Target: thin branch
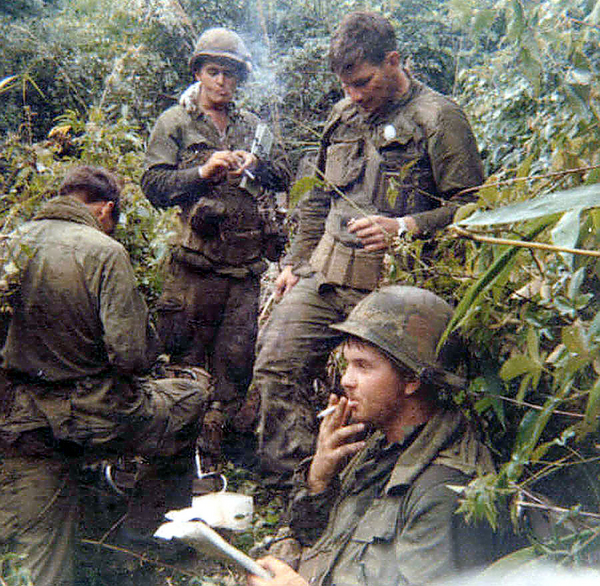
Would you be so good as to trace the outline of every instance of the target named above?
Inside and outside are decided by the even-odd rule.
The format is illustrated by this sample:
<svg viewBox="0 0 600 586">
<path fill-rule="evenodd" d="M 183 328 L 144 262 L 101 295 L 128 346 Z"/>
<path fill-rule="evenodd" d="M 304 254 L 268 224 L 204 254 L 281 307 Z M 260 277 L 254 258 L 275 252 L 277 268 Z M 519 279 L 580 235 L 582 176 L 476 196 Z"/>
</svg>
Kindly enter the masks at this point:
<svg viewBox="0 0 600 586">
<path fill-rule="evenodd" d="M 263 309 L 260 314 L 258 320 L 258 324 L 262 324 L 263 322 L 269 314 L 269 313 L 275 300 L 275 296 L 277 292 L 273 291 L 268 298 L 265 304 Z"/>
<path fill-rule="evenodd" d="M 600 26 L 596 25 L 592 23 L 587 22 L 567 16 L 564 18 L 576 24 L 589 27 L 598 30 L 600 30 Z"/>
<path fill-rule="evenodd" d="M 532 503 L 532 502 L 521 500 L 516 501 L 517 506 L 533 508 L 546 510 L 553 511 L 559 513 L 571 513 L 575 512 L 570 509 L 565 508 L 547 504 Z M 588 517 L 595 519 L 600 519 L 600 514 L 584 511 L 576 511 L 576 514 L 581 516 Z"/>
<path fill-rule="evenodd" d="M 600 251 L 568 248 L 543 243 L 499 238 L 487 236 L 483 236 L 454 225 L 450 228 L 455 231 L 458 235 L 477 241 L 493 244 L 514 246 L 518 246 L 526 248 L 544 250 L 552 252 L 575 254 L 585 256 L 600 257 Z"/>
<path fill-rule="evenodd" d="M 510 403 L 520 406 L 542 411 L 545 407 L 535 404 L 524 401 L 520 401 L 512 398 L 500 395 L 497 395 L 497 398 Z M 561 415 L 574 418 L 581 419 L 585 418 L 584 414 L 577 413 L 565 411 L 555 409 L 551 412 L 557 415 Z M 472 392 L 474 395 L 478 396 L 481 394 Z M 600 418 L 600 414 L 596 417 Z"/>
<path fill-rule="evenodd" d="M 148 556 L 117 546 L 90 539 L 81 539 L 80 542 L 86 544 L 107 549 L 113 551 L 127 554 L 137 559 L 142 562 L 147 563 L 162 568 L 172 570 L 189 577 L 197 578 L 198 574 L 185 569 L 161 562 L 148 557 Z"/>
<path fill-rule="evenodd" d="M 319 179 L 325 182 L 327 186 L 337 193 L 341 198 L 359 213 L 362 217 L 367 218 L 370 216 L 369 212 L 365 210 L 345 195 L 339 188 L 326 178 L 323 172 L 312 162 L 308 161 L 308 165 L 314 169 Z M 389 233 L 384 227 L 377 222 L 374 221 L 382 230 L 390 246 L 395 235 Z"/>
<path fill-rule="evenodd" d="M 499 187 L 511 185 L 515 183 L 536 180 L 545 178 L 560 177 L 573 173 L 578 173 L 592 170 L 600 168 L 600 164 L 589 166 L 537 175 L 533 175 L 525 177 L 516 177 L 511 179 L 489 183 L 465 189 L 460 191 L 455 195 L 461 195 L 472 192 L 478 191 L 486 187 Z"/>
</svg>

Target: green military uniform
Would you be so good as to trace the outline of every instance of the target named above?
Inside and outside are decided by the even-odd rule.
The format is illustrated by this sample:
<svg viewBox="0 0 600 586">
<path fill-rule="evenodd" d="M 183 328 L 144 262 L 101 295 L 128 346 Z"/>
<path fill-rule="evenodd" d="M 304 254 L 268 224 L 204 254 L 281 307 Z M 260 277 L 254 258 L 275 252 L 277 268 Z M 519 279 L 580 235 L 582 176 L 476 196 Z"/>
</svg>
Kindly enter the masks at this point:
<svg viewBox="0 0 600 586">
<path fill-rule="evenodd" d="M 148 198 L 157 207 L 179 206 L 180 227 L 167 268 L 163 293 L 158 304 L 160 336 L 175 361 L 207 366 L 215 378 L 215 400 L 229 405 L 229 410 L 234 412 L 244 398 L 251 375 L 256 337 L 260 276 L 267 266 L 264 259 L 276 260 L 282 249 L 281 231 L 261 209 L 260 194 L 264 189 L 286 189 L 287 173 L 282 165 L 260 160 L 250 190 L 260 195 L 253 195 L 241 185 L 244 177 L 230 176 L 218 183 L 200 178 L 198 168 L 217 150 L 250 150 L 259 119 L 252 114 L 229 105 L 227 129 L 222 135 L 212 121 L 197 105 L 200 85 L 196 84 L 186 92 L 192 96 L 164 112 L 157 120 L 148 144 L 142 187 Z"/>
<path fill-rule="evenodd" d="M 175 379 L 153 380 L 141 378 L 156 358 L 157 337 L 149 322 L 147 306 L 137 289 L 129 258 L 123 246 L 104 234 L 87 206 L 69 196 L 52 199 L 31 221 L 10 236 L 5 258 L 17 264 L 19 287 L 12 303 L 13 311 L 2 355 L 5 372 L 0 419 L 0 488 L 0 541 L 6 549 L 25 554 L 36 586 L 71 584 L 73 539 L 77 520 L 77 487 L 75 470 L 84 457 L 98 458 L 111 454 L 139 454 L 149 457 L 172 457 L 190 448 L 208 399 L 209 378 L 193 381 Z"/>
<path fill-rule="evenodd" d="M 459 413 L 441 411 L 424 425 L 408 431 L 402 443 L 389 444 L 381 433 L 373 434 L 362 451 L 354 457 L 335 482 L 323 493 L 311 496 L 304 485 L 306 467 L 302 466 L 298 474 L 299 486 L 292 503 L 292 527 L 304 545 L 312 545 L 302 556 L 299 572 L 313 586 L 376 586 L 423 585 L 444 577 L 489 563 L 498 553 L 497 538 L 488 525 L 467 525 L 462 515 L 455 514 L 459 497 L 448 485 L 465 485 L 474 475 L 493 471 L 490 454 Z"/>
<path fill-rule="evenodd" d="M 324 130 L 316 165 L 326 180 L 323 189 L 314 189 L 301 204 L 299 228 L 286 261 L 301 279 L 276 308 L 260 337 L 253 381 L 261 391 L 262 406 L 258 432 L 261 455 L 267 468 L 280 473 L 290 473 L 301 459 L 311 453 L 316 430 L 314 397 L 311 391 L 311 380 L 316 376 L 328 353 L 340 340 L 339 334 L 329 329 L 329 324 L 342 321 L 354 305 L 378 284 L 382 276 L 383 252 L 365 253 L 357 237 L 347 231 L 348 219 L 360 216 L 356 206 L 365 213 L 397 217 L 408 215 L 414 218 L 422 235 L 427 236 L 451 222 L 454 211 L 470 197 L 460 195 L 461 190 L 479 185 L 483 180 L 483 170 L 473 134 L 463 112 L 455 103 L 410 77 L 410 88 L 403 97 L 391 101 L 380 111 L 367 116 L 347 98 L 335 106 Z"/>
</svg>

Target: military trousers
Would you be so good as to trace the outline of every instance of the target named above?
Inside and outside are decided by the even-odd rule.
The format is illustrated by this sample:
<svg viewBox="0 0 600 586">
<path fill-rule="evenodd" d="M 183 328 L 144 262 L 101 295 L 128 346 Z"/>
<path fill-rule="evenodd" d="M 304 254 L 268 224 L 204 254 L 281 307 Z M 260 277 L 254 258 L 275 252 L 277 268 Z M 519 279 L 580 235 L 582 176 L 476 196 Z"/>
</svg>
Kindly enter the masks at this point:
<svg viewBox="0 0 600 586">
<path fill-rule="evenodd" d="M 257 431 L 259 456 L 264 470 L 285 477 L 290 475 L 302 459 L 313 453 L 318 424 L 315 415 L 322 406 L 317 403 L 313 383 L 314 378 L 322 374 L 330 351 L 339 344 L 343 336 L 328 326 L 343 321 L 351 310 L 369 291 L 323 283 L 318 273 L 308 277 L 301 277 L 299 281 L 276 306 L 268 322 L 259 335 L 253 383 L 260 390 L 261 404 Z"/>
<path fill-rule="evenodd" d="M 223 402 L 227 410 L 228 419 L 232 418 L 243 402 L 251 379 L 257 332 L 257 323 L 260 288 L 260 276 L 252 274 L 238 277 L 210 271 L 203 271 L 171 258 L 167 270 L 167 274 L 161 297 L 158 303 L 158 331 L 165 348 L 174 363 L 185 365 L 201 366 L 207 369 L 213 377 L 215 386 L 213 400 Z"/>
<path fill-rule="evenodd" d="M 71 442 L 69 453 L 60 449 L 60 442 L 38 453 L 30 453 L 26 440 L 33 432 L 24 433 L 13 443 L 0 448 L 0 546 L 4 552 L 12 552 L 24 556 L 23 566 L 30 571 L 34 586 L 64 586 L 72 584 L 79 503 L 78 469 L 84 459 L 106 458 L 108 454 L 142 455 L 151 461 L 178 458 L 181 453 L 188 453 L 196 437 L 198 424 L 201 420 L 208 401 L 209 388 L 207 379 L 200 382 L 179 379 L 145 380 L 136 386 L 139 397 L 129 423 L 122 413 L 114 415 L 121 433 L 114 433 L 113 438 L 94 447 L 92 439 L 88 438 L 85 446 Z M 161 517 L 168 506 L 167 495 L 163 492 Z M 157 495 L 152 493 L 153 505 L 157 500 Z M 75 428 L 81 422 L 74 420 Z"/>
</svg>

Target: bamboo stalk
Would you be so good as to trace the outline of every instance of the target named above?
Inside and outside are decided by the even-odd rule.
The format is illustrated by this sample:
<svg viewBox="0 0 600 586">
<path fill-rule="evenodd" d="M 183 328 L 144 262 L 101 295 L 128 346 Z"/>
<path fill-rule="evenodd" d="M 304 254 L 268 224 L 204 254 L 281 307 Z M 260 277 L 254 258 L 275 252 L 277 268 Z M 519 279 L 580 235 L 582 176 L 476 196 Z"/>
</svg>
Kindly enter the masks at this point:
<svg viewBox="0 0 600 586">
<path fill-rule="evenodd" d="M 579 255 L 595 257 L 600 257 L 600 251 L 587 250 L 583 249 L 576 249 L 543 243 L 500 238 L 480 235 L 452 225 L 451 229 L 455 231 L 458 235 L 477 241 L 493 244 L 502 245 L 516 246 L 533 249 L 544 250 L 552 252 L 575 254 Z"/>
</svg>

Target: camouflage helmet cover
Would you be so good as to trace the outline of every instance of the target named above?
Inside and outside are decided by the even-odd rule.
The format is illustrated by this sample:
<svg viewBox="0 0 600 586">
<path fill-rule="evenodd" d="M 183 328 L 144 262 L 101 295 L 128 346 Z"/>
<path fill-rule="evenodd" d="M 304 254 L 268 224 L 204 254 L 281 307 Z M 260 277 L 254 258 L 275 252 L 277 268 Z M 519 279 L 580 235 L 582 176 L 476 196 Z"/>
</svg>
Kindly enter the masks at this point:
<svg viewBox="0 0 600 586">
<path fill-rule="evenodd" d="M 225 28 L 218 27 L 208 29 L 200 36 L 195 46 L 193 54 L 190 60 L 190 68 L 193 74 L 199 66 L 203 58 L 210 57 L 224 58 L 234 62 L 239 67 L 243 80 L 252 71 L 251 56 L 240 36 L 235 32 Z"/>
<path fill-rule="evenodd" d="M 400 366 L 408 369 L 420 376 L 427 370 L 434 371 L 448 384 L 461 386 L 464 381 L 458 377 L 444 371 L 436 355 L 437 345 L 450 320 L 453 313 L 452 307 L 440 297 L 429 291 L 415 287 L 392 285 L 384 287 L 370 294 L 358 303 L 344 322 L 332 325 L 334 329 L 359 338 L 372 344 L 381 350 Z"/>
</svg>

